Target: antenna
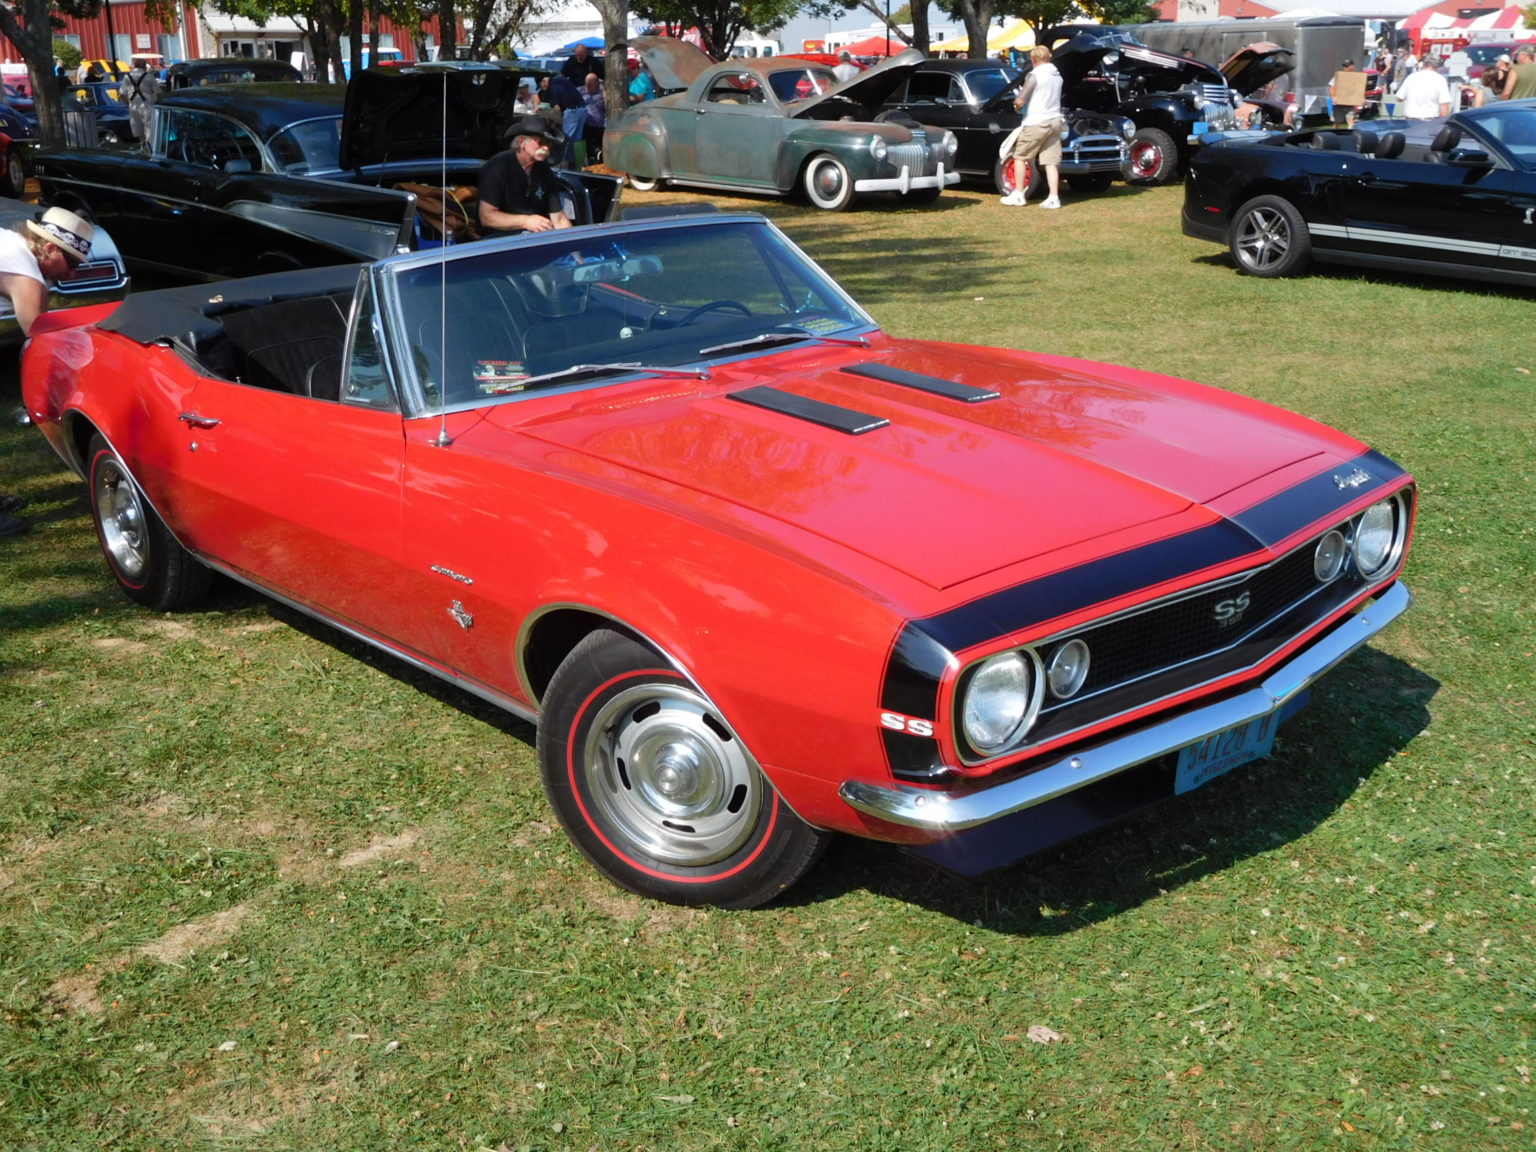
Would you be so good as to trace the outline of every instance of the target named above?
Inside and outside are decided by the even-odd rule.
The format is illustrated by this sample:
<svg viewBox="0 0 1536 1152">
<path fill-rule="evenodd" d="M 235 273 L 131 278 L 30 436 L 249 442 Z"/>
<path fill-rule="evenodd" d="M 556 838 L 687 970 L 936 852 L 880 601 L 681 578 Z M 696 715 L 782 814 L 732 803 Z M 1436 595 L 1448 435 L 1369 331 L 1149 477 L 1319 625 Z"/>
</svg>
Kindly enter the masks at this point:
<svg viewBox="0 0 1536 1152">
<path fill-rule="evenodd" d="M 447 354 L 447 329 L 446 272 L 448 261 L 440 258 L 439 339 L 438 371 L 441 377 L 438 389 L 439 419 L 439 432 L 433 443 L 439 447 L 451 447 L 452 441 L 446 430 Z M 452 240 L 447 225 L 446 145 L 448 120 L 448 72 L 445 68 L 440 71 L 442 83 L 441 105 L 440 168 L 439 184 L 444 207 L 442 225 L 441 246 L 446 248 Z"/>
</svg>

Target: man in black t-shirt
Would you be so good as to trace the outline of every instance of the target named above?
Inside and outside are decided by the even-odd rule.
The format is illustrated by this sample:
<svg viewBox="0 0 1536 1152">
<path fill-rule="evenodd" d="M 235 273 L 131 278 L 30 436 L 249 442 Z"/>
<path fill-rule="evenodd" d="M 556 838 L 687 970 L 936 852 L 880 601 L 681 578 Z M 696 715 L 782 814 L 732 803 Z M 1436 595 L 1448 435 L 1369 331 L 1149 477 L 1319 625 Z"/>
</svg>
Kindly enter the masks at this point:
<svg viewBox="0 0 1536 1152">
<path fill-rule="evenodd" d="M 575 47 L 572 56 L 568 57 L 561 67 L 561 72 L 579 91 L 584 85 L 586 75 L 596 74 L 600 76 L 604 64 L 591 54 L 586 44 L 578 43 Z"/>
<path fill-rule="evenodd" d="M 558 181 L 548 159 L 552 147 L 561 141 L 563 133 L 540 116 L 524 115 L 509 130 L 510 147 L 487 161 L 481 170 L 478 183 L 479 210 L 478 215 L 482 233 L 488 235 L 508 235 L 572 227 L 572 221 L 561 209 Z"/>
</svg>

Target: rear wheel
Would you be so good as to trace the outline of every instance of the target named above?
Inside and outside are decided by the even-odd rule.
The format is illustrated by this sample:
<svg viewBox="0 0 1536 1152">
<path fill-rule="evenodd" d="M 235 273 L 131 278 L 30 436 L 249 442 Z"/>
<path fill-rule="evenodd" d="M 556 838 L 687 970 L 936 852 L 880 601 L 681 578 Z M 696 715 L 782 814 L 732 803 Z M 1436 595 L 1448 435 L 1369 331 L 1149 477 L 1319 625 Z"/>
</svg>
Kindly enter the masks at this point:
<svg viewBox="0 0 1536 1152">
<path fill-rule="evenodd" d="M 1173 138 L 1167 133 L 1155 128 L 1143 128 L 1134 133 L 1130 146 L 1127 178 L 1133 182 L 1154 185 L 1168 184 L 1177 177 L 1179 164 L 1177 148 Z"/>
<path fill-rule="evenodd" d="M 646 178 L 638 177 L 632 174 L 626 174 L 630 186 L 638 192 L 647 193 L 657 191 L 661 186 L 663 182 L 660 178 Z"/>
<path fill-rule="evenodd" d="M 1284 277 L 1300 271 L 1310 261 L 1310 237 L 1304 220 L 1294 206 L 1279 196 L 1265 195 L 1253 199 L 1242 205 L 1234 215 L 1229 235 L 1229 248 L 1238 267 L 1249 275 L 1266 278 Z"/>
<path fill-rule="evenodd" d="M 121 589 L 130 598 L 159 612 L 189 607 L 204 598 L 213 574 L 180 545 L 157 515 L 103 436 L 93 437 L 89 451 L 89 483 L 92 516 L 104 556 Z"/>
<path fill-rule="evenodd" d="M 830 836 L 801 822 L 765 780 L 752 757 L 694 686 L 653 652 L 625 636 L 604 630 L 589 635 L 566 657 L 550 683 L 537 739 L 546 795 L 573 841 L 604 876 L 632 892 L 677 904 L 748 908 L 767 902 L 791 886 L 814 864 Z"/>
<path fill-rule="evenodd" d="M 813 205 L 824 210 L 833 211 L 844 211 L 851 205 L 855 196 L 854 181 L 846 166 L 831 156 L 823 154 L 812 158 L 805 170 L 803 180 L 805 192 Z"/>
<path fill-rule="evenodd" d="M 28 176 L 27 169 L 21 150 L 13 146 L 7 150 L 5 161 L 5 179 L 10 195 L 18 197 L 24 195 Z"/>
</svg>

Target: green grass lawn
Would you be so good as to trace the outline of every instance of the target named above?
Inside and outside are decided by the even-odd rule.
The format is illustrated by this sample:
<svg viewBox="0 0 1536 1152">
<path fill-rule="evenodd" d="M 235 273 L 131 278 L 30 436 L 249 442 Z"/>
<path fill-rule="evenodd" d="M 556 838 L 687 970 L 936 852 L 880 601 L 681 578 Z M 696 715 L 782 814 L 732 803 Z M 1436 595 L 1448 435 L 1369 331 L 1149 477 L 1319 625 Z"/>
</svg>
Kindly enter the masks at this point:
<svg viewBox="0 0 1536 1152">
<path fill-rule="evenodd" d="M 0 427 L 0 491 L 26 495 L 34 531 L 0 544 L 0 1149 L 828 1149 L 1444 1149 L 1536 1148 L 1536 875 L 1533 564 L 1536 559 L 1536 294 L 1336 269 L 1277 283 L 1238 276 L 1220 249 L 1179 235 L 1180 189 L 1115 189 L 1052 213 L 962 191 L 923 211 L 876 205 L 838 216 L 769 201 L 722 201 L 769 214 L 896 334 L 1066 353 L 1180 375 L 1268 400 L 1348 430 L 1413 470 L 1424 494 L 1407 580 L 1418 600 L 1408 617 L 1328 679 L 1273 756 L 1145 816 L 976 883 L 957 882 L 878 844 L 841 840 L 785 903 L 748 913 L 674 909 L 613 890 L 569 846 L 540 794 L 530 729 L 249 593 L 227 590 L 207 611 L 170 617 L 144 612 L 118 595 L 97 552 L 81 483 L 61 468 L 32 428 Z M 0 408 L 17 402 L 10 368 Z"/>
</svg>

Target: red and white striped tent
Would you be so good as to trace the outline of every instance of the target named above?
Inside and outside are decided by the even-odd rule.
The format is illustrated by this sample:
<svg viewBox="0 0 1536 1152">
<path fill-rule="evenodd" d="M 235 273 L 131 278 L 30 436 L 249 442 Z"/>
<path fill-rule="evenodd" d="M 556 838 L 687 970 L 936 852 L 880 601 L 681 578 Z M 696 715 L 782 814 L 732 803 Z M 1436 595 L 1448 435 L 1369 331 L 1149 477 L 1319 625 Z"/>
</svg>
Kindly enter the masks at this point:
<svg viewBox="0 0 1536 1152">
<path fill-rule="evenodd" d="M 1451 4 L 1443 3 L 1416 12 L 1403 21 L 1399 28 L 1408 32 L 1415 54 L 1422 54 L 1426 47 L 1444 46 L 1449 49 L 1457 48 L 1474 39 L 1497 39 L 1482 34 L 1490 32 L 1507 32 L 1515 34 L 1510 38 L 1521 39 L 1519 31 L 1523 26 L 1523 9 L 1517 4 L 1475 17 L 1459 17 Z M 1452 8 L 1449 13 L 1442 8 Z"/>
</svg>

